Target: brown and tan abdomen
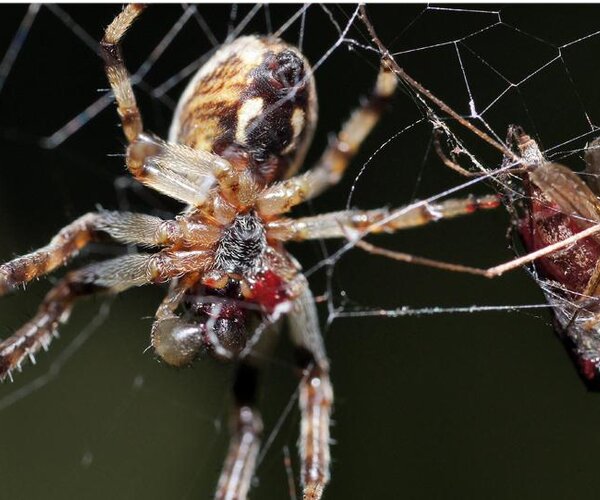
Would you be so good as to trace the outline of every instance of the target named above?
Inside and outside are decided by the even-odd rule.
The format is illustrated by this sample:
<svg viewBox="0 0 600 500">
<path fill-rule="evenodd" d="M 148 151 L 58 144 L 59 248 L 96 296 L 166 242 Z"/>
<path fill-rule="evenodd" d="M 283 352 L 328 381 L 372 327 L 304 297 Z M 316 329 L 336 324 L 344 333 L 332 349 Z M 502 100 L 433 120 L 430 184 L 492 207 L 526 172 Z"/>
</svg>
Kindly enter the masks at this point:
<svg viewBox="0 0 600 500">
<path fill-rule="evenodd" d="M 216 140 L 227 133 L 229 120 L 235 117 L 241 92 L 248 78 L 248 69 L 239 57 L 233 53 L 212 71 L 210 67 L 203 68 L 192 81 L 182 96 L 174 118 L 170 133 L 170 140 L 187 145 L 195 149 L 211 151 Z"/>
<path fill-rule="evenodd" d="M 303 159 L 314 129 L 316 118 L 316 97 L 312 72 L 307 61 L 298 50 L 276 38 L 248 36 L 239 38 L 223 47 L 199 70 L 184 92 L 178 104 L 170 131 L 169 140 L 221 155 L 239 168 L 254 167 L 267 182 L 284 176 L 289 170 L 297 168 Z"/>
</svg>

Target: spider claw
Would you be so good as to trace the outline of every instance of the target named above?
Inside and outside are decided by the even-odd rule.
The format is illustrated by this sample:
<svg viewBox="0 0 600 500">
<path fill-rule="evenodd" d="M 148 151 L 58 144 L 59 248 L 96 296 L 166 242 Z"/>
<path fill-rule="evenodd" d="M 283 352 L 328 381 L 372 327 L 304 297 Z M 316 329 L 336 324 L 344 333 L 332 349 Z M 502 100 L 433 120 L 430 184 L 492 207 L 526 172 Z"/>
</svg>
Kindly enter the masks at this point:
<svg viewBox="0 0 600 500">
<path fill-rule="evenodd" d="M 35 365 L 36 363 L 36 359 L 33 353 L 31 352 L 27 354 L 32 364 Z"/>
<path fill-rule="evenodd" d="M 43 337 L 41 340 L 40 338 L 40 343 L 43 349 L 47 352 L 51 341 L 51 335 L 50 338 L 46 337 Z"/>
<path fill-rule="evenodd" d="M 324 482 L 320 481 L 312 481 L 307 483 L 304 487 L 303 494 L 303 500 L 319 500 L 322 498 L 323 492 L 325 486 Z"/>
</svg>

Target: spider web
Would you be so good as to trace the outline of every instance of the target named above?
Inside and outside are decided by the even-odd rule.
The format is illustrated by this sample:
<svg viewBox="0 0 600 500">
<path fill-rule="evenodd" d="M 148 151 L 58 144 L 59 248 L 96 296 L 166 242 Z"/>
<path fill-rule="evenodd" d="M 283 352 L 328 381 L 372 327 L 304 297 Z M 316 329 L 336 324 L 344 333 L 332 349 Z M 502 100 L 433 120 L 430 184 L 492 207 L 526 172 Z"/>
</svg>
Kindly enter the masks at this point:
<svg viewBox="0 0 600 500">
<path fill-rule="evenodd" d="M 582 391 L 578 378 L 554 337 L 544 297 L 530 275 L 520 270 L 495 280 L 404 264 L 367 254 L 346 241 L 289 245 L 303 266 L 319 301 L 336 392 L 332 482 L 326 498 L 406 497 L 571 497 L 600 487 L 593 464 L 600 400 Z M 111 301 L 89 301 L 79 306 L 48 354 L 0 390 L 0 422 L 4 431 L 0 455 L 4 492 L 12 498 L 94 498 L 194 498 L 212 492 L 225 453 L 231 370 L 211 361 L 198 362 L 192 370 L 173 371 L 153 361 L 147 349 L 151 316 L 164 291 L 151 287 L 130 292 Z M 123 177 L 123 141 L 97 53 L 97 40 L 116 12 L 116 6 L 3 6 L 0 40 L 0 131 L 5 163 L 0 176 L 0 257 L 2 261 L 41 245 L 61 226 L 97 205 L 171 215 L 181 208 Z M 600 27 L 597 6 L 386 6 L 368 6 L 374 28 L 402 68 L 473 124 L 502 143 L 509 123 L 520 124 L 538 141 L 547 157 L 581 171 L 585 144 L 596 137 L 600 106 L 594 57 L 600 50 Z M 273 32 L 302 47 L 315 69 L 320 101 L 320 124 L 306 164 L 311 165 L 359 99 L 372 87 L 380 56 L 354 6 L 298 6 L 204 5 L 151 7 L 127 37 L 124 49 L 147 127 L 165 137 L 176 99 L 190 76 L 226 38 L 248 33 Z M 466 180 L 443 166 L 432 145 L 432 124 L 439 119 L 449 128 L 449 141 L 459 141 L 481 166 L 499 169 L 503 156 L 403 85 L 387 114 L 367 140 L 340 184 L 296 213 L 302 215 L 356 208 L 397 207 L 491 191 L 493 184 L 477 179 Z M 264 369 L 260 405 L 266 428 L 253 498 L 287 498 L 298 475 L 296 385 L 289 344 L 282 341 Z M 503 209 L 368 239 L 379 246 L 444 261 L 488 268 L 515 255 L 506 233 L 512 221 Z M 53 278 L 0 301 L 0 336 L 5 337 L 31 316 Z M 107 258 L 114 247 L 95 247 L 81 259 Z"/>
</svg>

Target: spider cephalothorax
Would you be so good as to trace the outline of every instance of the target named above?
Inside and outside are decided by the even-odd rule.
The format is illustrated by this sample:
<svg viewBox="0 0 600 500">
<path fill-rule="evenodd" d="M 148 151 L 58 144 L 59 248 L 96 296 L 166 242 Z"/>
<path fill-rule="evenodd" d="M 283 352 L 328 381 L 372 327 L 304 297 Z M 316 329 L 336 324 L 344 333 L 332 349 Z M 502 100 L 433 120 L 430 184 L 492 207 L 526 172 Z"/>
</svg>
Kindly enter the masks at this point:
<svg viewBox="0 0 600 500">
<path fill-rule="evenodd" d="M 215 251 L 214 260 L 214 269 L 225 273 L 250 274 L 261 268 L 267 243 L 264 223 L 255 212 L 248 212 L 237 215 L 229 226 L 225 228 Z"/>
<path fill-rule="evenodd" d="M 121 52 L 120 40 L 144 7 L 135 3 L 126 7 L 109 26 L 100 45 L 127 143 L 126 167 L 137 181 L 186 205 L 184 212 L 169 221 L 143 214 L 104 211 L 86 214 L 61 230 L 46 246 L 0 266 L 0 294 L 60 267 L 103 232 L 115 240 L 152 251 L 129 254 L 69 272 L 47 294 L 34 318 L 0 344 L 0 379 L 10 376 L 25 360 L 50 343 L 60 323 L 65 321 L 77 299 L 97 293 L 119 293 L 134 286 L 170 282 L 169 292 L 157 310 L 151 342 L 160 359 L 174 366 L 189 365 L 200 353 L 238 362 L 233 392 L 232 435 L 228 455 L 217 486 L 216 498 L 246 498 L 255 468 L 262 426 L 256 404 L 257 374 L 281 318 L 287 316 L 299 374 L 301 481 L 305 499 L 319 499 L 329 478 L 329 424 L 334 394 L 329 379 L 329 364 L 321 336 L 314 298 L 297 262 L 284 248 L 285 241 L 347 237 L 349 233 L 389 232 L 498 205 L 496 198 L 449 200 L 435 204 L 422 203 L 410 208 L 344 211 L 296 219 L 283 217 L 292 207 L 318 195 L 339 181 L 355 152 L 376 123 L 396 86 L 396 76 L 382 63 L 374 90 L 352 115 L 313 168 L 297 176 L 315 128 L 317 107 L 313 73 L 302 52 L 277 38 L 253 36 L 241 37 L 221 47 L 194 77 L 177 106 L 167 142 L 145 130 Z"/>
<path fill-rule="evenodd" d="M 269 321 L 275 321 L 282 312 L 288 312 L 293 287 L 288 283 L 294 276 L 297 270 L 290 259 L 269 245 L 264 222 L 255 211 L 237 213 L 231 221 L 220 228 L 220 237 L 210 249 L 212 262 L 202 277 L 185 291 L 185 298 L 181 302 L 185 314 L 180 318 L 169 317 L 157 322 L 153 330 L 152 342 L 158 355 L 168 363 L 177 366 L 188 364 L 199 354 L 207 350 L 218 357 L 229 358 L 239 355 L 254 332 L 252 326 L 260 316 Z M 287 260 L 283 267 L 273 262 L 272 255 L 279 255 L 279 261 Z M 179 349 L 177 343 L 181 341 L 184 345 Z"/>
</svg>

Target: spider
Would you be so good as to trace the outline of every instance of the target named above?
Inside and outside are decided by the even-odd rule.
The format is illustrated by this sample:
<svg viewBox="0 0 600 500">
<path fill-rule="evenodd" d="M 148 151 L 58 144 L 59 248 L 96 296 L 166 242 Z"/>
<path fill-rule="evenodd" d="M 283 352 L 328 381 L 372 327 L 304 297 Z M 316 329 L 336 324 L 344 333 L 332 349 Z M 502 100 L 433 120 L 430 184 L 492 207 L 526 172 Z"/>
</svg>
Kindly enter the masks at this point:
<svg viewBox="0 0 600 500">
<path fill-rule="evenodd" d="M 298 263 L 283 247 L 286 242 L 394 231 L 498 206 L 497 196 L 448 200 L 399 209 L 349 210 L 296 219 L 284 216 L 291 208 L 322 193 L 339 181 L 359 146 L 377 122 L 397 87 L 397 77 L 383 59 L 373 91 L 352 114 L 312 169 L 298 175 L 313 134 L 317 117 L 317 100 L 312 69 L 301 51 L 275 37 L 244 36 L 222 46 L 193 78 L 177 104 L 167 142 L 145 130 L 121 51 L 121 40 L 145 7 L 130 3 L 118 14 L 106 30 L 100 46 L 127 143 L 126 166 L 131 175 L 139 182 L 186 205 L 180 215 L 169 220 L 138 213 L 103 211 L 85 214 L 61 230 L 46 246 L 0 266 L 0 295 L 63 266 L 85 246 L 104 233 L 119 243 L 134 244 L 149 251 L 125 255 L 68 272 L 46 295 L 34 318 L 0 344 L 0 379 L 12 378 L 12 372 L 48 345 L 79 299 L 99 293 L 116 294 L 140 285 L 169 283 L 169 291 L 156 312 L 150 340 L 157 357 L 169 365 L 182 368 L 204 355 L 236 363 L 229 447 L 214 498 L 246 498 L 254 472 L 263 428 L 256 404 L 260 363 L 284 315 L 288 320 L 299 376 L 301 482 L 305 499 L 320 499 L 330 476 L 329 426 L 333 400 L 328 361 L 318 323 L 315 300 Z"/>
</svg>

